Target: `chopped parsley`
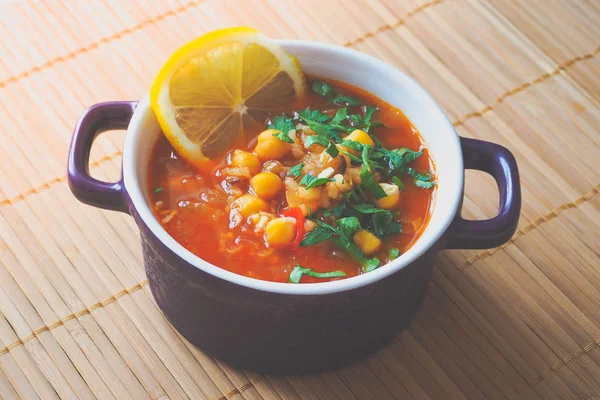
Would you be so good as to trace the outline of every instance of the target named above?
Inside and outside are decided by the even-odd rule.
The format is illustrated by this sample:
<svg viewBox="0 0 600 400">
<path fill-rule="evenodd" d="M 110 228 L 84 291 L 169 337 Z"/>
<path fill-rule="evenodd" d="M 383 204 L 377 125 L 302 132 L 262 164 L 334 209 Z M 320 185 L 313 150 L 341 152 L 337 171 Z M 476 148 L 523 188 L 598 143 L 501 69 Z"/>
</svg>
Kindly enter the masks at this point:
<svg viewBox="0 0 600 400">
<path fill-rule="evenodd" d="M 312 188 L 317 186 L 324 185 L 329 182 L 333 182 L 333 179 L 327 178 L 319 178 L 309 174 L 305 174 L 302 178 L 299 183 L 300 186 L 305 186 L 307 190 L 308 189 Z"/>
<path fill-rule="evenodd" d="M 380 260 L 377 258 L 373 258 L 369 260 L 366 266 L 365 268 L 364 266 L 364 272 L 370 272 L 376 269 L 380 264 Z"/>
<path fill-rule="evenodd" d="M 285 142 L 294 143 L 289 134 L 300 123 L 308 126 L 315 134 L 303 136 L 304 146 L 308 148 L 315 145 L 322 146 L 331 157 L 338 157 L 341 150 L 348 164 L 347 168 L 360 168 L 360 184 L 355 184 L 334 207 L 324 210 L 317 210 L 310 219 L 316 223 L 316 228 L 304 235 L 300 243 L 301 247 L 316 245 L 325 241 L 331 241 L 343 250 L 362 267 L 363 272 L 371 271 L 381 266 L 381 261 L 378 257 L 368 258 L 354 243 L 353 238 L 358 230 L 367 230 L 380 238 L 403 231 L 397 217 L 403 211 L 383 209 L 377 206 L 377 200 L 388 197 L 379 182 L 393 183 L 401 190 L 412 181 L 416 187 L 426 189 L 436 187 L 434 177 L 429 171 L 422 173 L 416 170 L 411 164 L 424 153 L 424 149 L 413 150 L 405 147 L 390 149 L 386 148 L 379 139 L 372 134 L 372 130 L 377 127 L 386 127 L 383 123 L 374 119 L 379 111 L 377 107 L 365 104 L 358 98 L 337 93 L 333 87 L 326 82 L 315 80 L 312 84 L 312 91 L 325 99 L 335 109 L 324 111 L 307 108 L 296 112 L 291 116 L 284 114 L 271 118 L 268 127 L 279 131 L 273 135 Z M 308 189 L 325 185 L 333 180 L 308 174 L 302 175 L 303 164 L 298 164 L 290 168 L 287 175 L 299 180 L 299 185 Z M 322 273 L 297 265 L 290 275 L 290 282 L 298 283 L 303 275 L 313 276 L 319 278 L 342 276 L 343 272 L 337 271 Z M 367 133 L 373 141 L 373 146 L 346 139 L 347 135 L 359 128 Z M 400 250 L 393 248 L 388 250 L 388 259 L 392 260 L 400 256 Z"/>
<path fill-rule="evenodd" d="M 164 187 L 159 187 L 155 189 L 154 192 L 155 193 L 160 193 L 164 191 Z"/>
<path fill-rule="evenodd" d="M 289 135 L 289 131 L 295 129 L 293 122 L 291 118 L 285 114 L 283 114 L 272 118 L 268 126 L 269 129 L 274 129 L 280 132 L 273 134 L 273 135 L 283 141 L 289 143 L 294 143 L 293 139 Z"/>
<path fill-rule="evenodd" d="M 277 132 L 279 133 L 275 133 L 272 135 L 276 137 L 280 140 L 287 143 L 294 143 L 293 139 L 289 136 L 289 133 L 281 132 Z"/>
<path fill-rule="evenodd" d="M 359 105 L 363 102 L 358 98 L 349 96 L 339 95 L 338 95 L 331 101 L 334 103 L 339 104 L 343 104 L 347 106 L 354 106 Z"/>
<path fill-rule="evenodd" d="M 297 178 L 301 175 L 302 167 L 303 169 L 304 165 L 305 164 L 301 163 L 296 165 L 295 166 L 290 168 L 287 175 L 292 177 Z"/>
<path fill-rule="evenodd" d="M 322 242 L 329 239 L 336 232 L 334 230 L 319 226 L 317 227 L 305 235 L 305 236 L 299 245 L 303 247 L 314 245 Z"/>
<path fill-rule="evenodd" d="M 339 124 L 347 118 L 347 108 L 345 107 L 338 109 L 335 116 L 334 117 L 331 121 L 332 124 Z"/>
<path fill-rule="evenodd" d="M 404 189 L 404 185 L 402 181 L 397 176 L 393 176 L 391 179 L 392 183 L 399 187 L 400 190 L 402 190 Z"/>
<path fill-rule="evenodd" d="M 344 226 L 336 228 L 320 220 L 316 220 L 317 227 L 307 234 L 301 242 L 299 246 L 303 247 L 313 245 L 322 242 L 326 240 L 330 240 L 343 249 L 361 266 L 365 273 L 369 267 L 374 268 L 378 266 L 380 261 L 376 257 L 371 259 L 367 258 L 352 240 L 352 236 L 347 236 L 350 231 L 353 235 L 357 226 L 355 220 L 347 220 L 341 224 Z"/>
<path fill-rule="evenodd" d="M 432 177 L 429 171 L 425 174 L 420 173 L 412 168 L 408 168 L 406 172 L 414 178 L 414 183 L 416 187 L 422 188 L 429 189 L 435 186 L 435 182 L 432 181 Z"/>
<path fill-rule="evenodd" d="M 378 208 L 369 204 L 361 204 L 352 205 L 353 210 L 365 215 L 364 219 L 367 220 L 369 216 L 371 219 L 365 222 L 375 235 L 382 236 L 389 234 L 397 233 L 401 231 L 401 224 L 397 221 L 393 220 L 393 214 L 388 210 Z"/>
<path fill-rule="evenodd" d="M 304 143 L 305 147 L 309 147 L 313 145 L 313 144 L 317 144 L 322 146 L 324 147 L 328 147 L 331 143 L 329 139 L 323 136 L 317 135 L 310 135 L 312 136 L 307 136 L 304 141 Z"/>
<path fill-rule="evenodd" d="M 340 144 L 343 146 L 347 147 L 352 150 L 360 152 L 362 152 L 362 144 L 358 142 L 350 140 L 345 140 Z"/>
<path fill-rule="evenodd" d="M 350 238 L 354 235 L 355 232 L 361 229 L 361 225 L 359 219 L 356 217 L 348 217 L 337 220 L 337 225 L 339 230 L 346 236 Z"/>
<path fill-rule="evenodd" d="M 371 193 L 376 199 L 380 199 L 388 196 L 383 189 L 375 180 L 373 173 L 373 169 L 369 156 L 371 149 L 371 145 L 363 145 L 362 151 L 361 156 L 362 154 L 363 167 L 360 174 L 361 179 L 362 183 Z"/>
<path fill-rule="evenodd" d="M 317 80 L 314 80 L 312 86 L 312 90 L 319 95 L 325 97 L 333 96 L 335 95 L 335 91 L 334 90 L 328 83 Z"/>
<path fill-rule="evenodd" d="M 324 273 L 314 271 L 310 268 L 305 268 L 300 265 L 296 265 L 290 274 L 289 279 L 288 277 L 288 282 L 293 283 L 299 283 L 303 275 L 311 276 L 317 278 L 329 278 L 344 277 L 347 275 L 343 271 L 339 271 L 323 272 Z"/>
</svg>

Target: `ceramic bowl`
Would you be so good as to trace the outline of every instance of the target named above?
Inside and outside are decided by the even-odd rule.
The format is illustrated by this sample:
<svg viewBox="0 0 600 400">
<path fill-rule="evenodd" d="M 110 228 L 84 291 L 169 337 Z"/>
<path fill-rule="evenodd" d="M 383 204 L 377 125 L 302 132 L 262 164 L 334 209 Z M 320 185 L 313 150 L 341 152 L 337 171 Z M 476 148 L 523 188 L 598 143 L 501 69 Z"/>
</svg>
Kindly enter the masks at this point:
<svg viewBox="0 0 600 400">
<path fill-rule="evenodd" d="M 338 281 L 309 284 L 292 284 L 261 281 L 232 273 L 209 263 L 185 249 L 164 230 L 151 211 L 147 189 L 147 172 L 152 149 L 161 131 L 147 97 L 139 102 L 111 102 L 96 104 L 83 113 L 74 131 L 68 162 L 69 185 L 76 198 L 89 205 L 129 213 L 140 228 L 145 268 L 154 298 L 168 320 L 189 341 L 211 355 L 237 367 L 278 374 L 299 374 L 321 371 L 360 359 L 389 342 L 407 326 L 424 298 L 436 253 L 444 249 L 479 249 L 500 246 L 511 237 L 517 226 L 521 205 L 518 168 L 514 157 L 506 148 L 492 143 L 460 137 L 434 100 L 413 80 L 395 68 L 375 58 L 351 49 L 316 42 L 283 40 L 279 42 L 288 52 L 297 57 L 305 71 L 311 75 L 343 81 L 372 93 L 403 111 L 423 137 L 437 166 L 438 186 L 433 213 L 425 232 L 408 251 L 392 262 L 369 273 Z M 475 221 L 462 219 L 460 212 L 464 189 L 464 169 L 480 170 L 492 175 L 498 186 L 500 197 L 498 214 L 494 218 Z M 105 130 L 127 129 L 122 161 L 122 179 L 115 183 L 102 182 L 90 177 L 88 167 L 90 150 L 94 138 Z"/>
</svg>

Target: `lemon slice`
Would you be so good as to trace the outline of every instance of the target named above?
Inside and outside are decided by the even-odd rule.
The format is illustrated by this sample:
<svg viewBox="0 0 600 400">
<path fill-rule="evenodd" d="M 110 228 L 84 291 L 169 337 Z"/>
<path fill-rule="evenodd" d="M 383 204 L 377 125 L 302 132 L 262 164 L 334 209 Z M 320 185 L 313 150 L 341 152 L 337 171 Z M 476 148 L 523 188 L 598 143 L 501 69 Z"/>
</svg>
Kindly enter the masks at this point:
<svg viewBox="0 0 600 400">
<path fill-rule="evenodd" d="M 262 123 L 266 114 L 271 110 L 293 102 L 304 95 L 305 79 L 298 61 L 284 51 L 277 42 L 251 28 L 239 27 L 218 30 L 204 35 L 188 43 L 176 51 L 161 69 L 152 86 L 150 93 L 151 105 L 166 136 L 178 153 L 189 162 L 200 167 L 209 159 L 220 155 L 238 140 L 243 138 L 243 126 L 254 121 Z"/>
</svg>

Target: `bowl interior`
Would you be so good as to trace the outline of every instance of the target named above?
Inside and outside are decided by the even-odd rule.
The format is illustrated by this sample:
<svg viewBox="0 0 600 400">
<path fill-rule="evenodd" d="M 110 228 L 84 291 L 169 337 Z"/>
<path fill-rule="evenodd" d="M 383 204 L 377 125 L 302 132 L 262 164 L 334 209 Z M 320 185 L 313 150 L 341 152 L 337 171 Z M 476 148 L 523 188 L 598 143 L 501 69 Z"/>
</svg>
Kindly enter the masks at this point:
<svg viewBox="0 0 600 400">
<path fill-rule="evenodd" d="M 438 189 L 431 220 L 420 238 L 405 254 L 383 267 L 364 275 L 332 282 L 296 285 L 263 281 L 245 277 L 222 269 L 209 263 L 194 255 L 177 243 L 161 226 L 154 216 L 148 204 L 147 183 L 148 164 L 152 149 L 161 132 L 147 97 L 141 101 L 129 126 L 123 153 L 123 174 L 125 186 L 139 215 L 152 232 L 172 250 L 191 264 L 218 277 L 259 290 L 293 294 L 323 294 L 352 289 L 383 278 L 409 264 L 430 248 L 445 232 L 454 218 L 462 197 L 464 173 L 462 155 L 459 139 L 454 129 L 437 104 L 424 90 L 411 79 L 393 67 L 375 58 L 347 48 L 314 42 L 300 41 L 280 41 L 286 50 L 298 58 L 304 71 L 312 75 L 343 81 L 372 93 L 402 111 L 419 131 L 424 139 L 436 164 L 438 179 Z"/>
</svg>

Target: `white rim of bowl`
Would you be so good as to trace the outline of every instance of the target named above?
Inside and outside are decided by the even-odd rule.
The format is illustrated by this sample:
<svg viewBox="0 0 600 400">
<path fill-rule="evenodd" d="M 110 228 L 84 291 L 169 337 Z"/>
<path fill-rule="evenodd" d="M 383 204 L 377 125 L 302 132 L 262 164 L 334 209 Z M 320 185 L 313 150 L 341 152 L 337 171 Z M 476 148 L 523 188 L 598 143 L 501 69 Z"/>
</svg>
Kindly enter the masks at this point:
<svg viewBox="0 0 600 400">
<path fill-rule="evenodd" d="M 146 200 L 145 190 L 141 186 L 135 170 L 137 162 L 136 141 L 142 133 L 139 128 L 147 113 L 152 112 L 147 95 L 138 105 L 130 122 L 125 140 L 123 154 L 123 176 L 125 188 L 139 216 L 156 237 L 172 251 L 186 262 L 204 272 L 229 282 L 253 289 L 268 292 L 292 295 L 323 295 L 346 291 L 365 286 L 385 278 L 406 267 L 428 251 L 442 236 L 450 226 L 458 209 L 463 192 L 464 176 L 462 153 L 458 134 L 439 106 L 427 92 L 411 78 L 392 66 L 372 56 L 344 47 L 319 42 L 296 40 L 278 40 L 285 47 L 303 47 L 346 54 L 370 63 L 374 68 L 396 76 L 403 84 L 405 90 L 425 99 L 432 112 L 438 113 L 448 134 L 452 136 L 451 147 L 446 149 L 456 154 L 456 171 L 444 171 L 443 174 L 457 173 L 458 184 L 453 194 L 444 199 L 452 203 L 449 209 L 454 211 L 445 216 L 443 222 L 435 226 L 427 225 L 426 231 L 430 230 L 432 234 L 428 241 L 422 240 L 425 232 L 406 252 L 396 259 L 373 271 L 357 276 L 331 282 L 296 284 L 266 281 L 248 277 L 231 272 L 210 263 L 195 255 L 186 249 L 164 230 L 152 212 Z M 132 129 L 137 127 L 137 133 Z"/>
</svg>

